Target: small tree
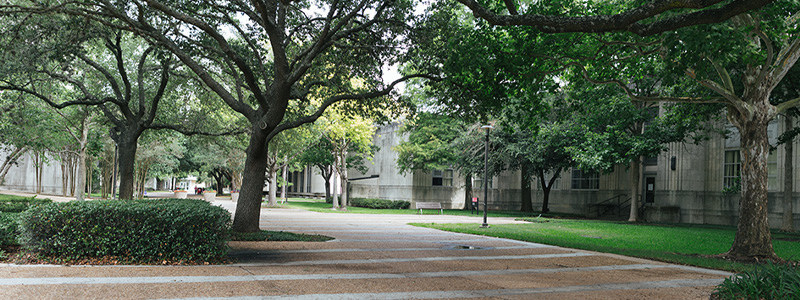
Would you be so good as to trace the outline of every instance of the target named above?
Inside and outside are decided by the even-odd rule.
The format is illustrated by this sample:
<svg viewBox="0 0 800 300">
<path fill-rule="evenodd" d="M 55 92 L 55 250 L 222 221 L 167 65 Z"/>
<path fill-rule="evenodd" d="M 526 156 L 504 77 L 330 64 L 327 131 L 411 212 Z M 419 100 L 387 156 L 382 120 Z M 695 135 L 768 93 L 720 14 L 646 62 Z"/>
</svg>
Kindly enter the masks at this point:
<svg viewBox="0 0 800 300">
<path fill-rule="evenodd" d="M 145 181 L 153 174 L 153 169 L 162 170 L 173 169 L 179 164 L 178 159 L 183 156 L 186 150 L 183 143 L 183 136 L 174 132 L 151 132 L 146 134 L 139 141 L 141 148 L 136 157 L 136 179 L 135 192 L 136 198 L 143 198 L 145 191 Z"/>
<path fill-rule="evenodd" d="M 331 179 L 334 172 L 334 165 L 335 161 L 332 146 L 330 142 L 327 138 L 320 136 L 298 157 L 297 162 L 298 164 L 303 165 L 316 166 L 325 183 L 325 195 L 326 199 L 331 198 Z"/>
<path fill-rule="evenodd" d="M 355 114 L 345 114 L 339 110 L 343 108 L 335 108 L 326 112 L 325 116 L 321 117 L 319 121 L 321 134 L 327 140 L 330 145 L 334 159 L 334 168 L 340 180 L 342 195 L 340 203 L 337 197 L 335 189 L 333 195 L 333 208 L 346 210 L 348 202 L 348 168 L 353 167 L 355 163 L 363 162 L 364 158 L 370 160 L 375 151 L 372 144 L 375 131 L 375 126 L 372 120 Z"/>
<path fill-rule="evenodd" d="M 288 167 L 299 156 L 308 149 L 313 142 L 312 132 L 309 126 L 300 126 L 302 127 L 292 129 L 280 134 L 270 141 L 269 154 L 267 158 L 267 181 L 269 184 L 269 197 L 268 202 L 271 207 L 277 205 L 277 192 L 280 180 L 285 182 L 286 178 L 279 178 L 279 172 Z"/>
</svg>

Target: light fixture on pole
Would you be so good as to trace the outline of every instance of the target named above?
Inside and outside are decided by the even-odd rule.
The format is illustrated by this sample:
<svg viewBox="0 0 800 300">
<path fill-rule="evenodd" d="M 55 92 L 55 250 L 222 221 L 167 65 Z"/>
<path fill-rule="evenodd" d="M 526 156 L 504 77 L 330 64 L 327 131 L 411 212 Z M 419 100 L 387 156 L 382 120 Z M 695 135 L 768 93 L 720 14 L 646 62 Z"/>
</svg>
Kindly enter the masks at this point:
<svg viewBox="0 0 800 300">
<path fill-rule="evenodd" d="M 484 162 L 484 177 L 483 181 L 484 189 L 484 206 L 483 223 L 480 228 L 488 228 L 489 226 L 487 222 L 488 190 L 488 162 L 489 140 L 489 134 L 490 130 L 494 128 L 493 126 L 489 125 L 485 125 L 480 128 L 486 131 L 485 145 Z"/>
</svg>

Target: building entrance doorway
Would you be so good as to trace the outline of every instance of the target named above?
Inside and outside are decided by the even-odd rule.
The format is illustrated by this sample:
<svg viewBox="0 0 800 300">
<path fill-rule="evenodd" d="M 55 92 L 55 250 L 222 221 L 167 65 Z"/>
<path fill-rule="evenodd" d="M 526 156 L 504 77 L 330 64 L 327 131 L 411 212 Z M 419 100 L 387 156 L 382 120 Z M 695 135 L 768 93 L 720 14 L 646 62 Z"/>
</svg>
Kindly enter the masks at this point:
<svg viewBox="0 0 800 300">
<path fill-rule="evenodd" d="M 645 204 L 650 204 L 654 203 L 655 189 L 655 176 L 645 176 L 644 185 L 644 189 L 643 193 L 644 201 Z"/>
</svg>

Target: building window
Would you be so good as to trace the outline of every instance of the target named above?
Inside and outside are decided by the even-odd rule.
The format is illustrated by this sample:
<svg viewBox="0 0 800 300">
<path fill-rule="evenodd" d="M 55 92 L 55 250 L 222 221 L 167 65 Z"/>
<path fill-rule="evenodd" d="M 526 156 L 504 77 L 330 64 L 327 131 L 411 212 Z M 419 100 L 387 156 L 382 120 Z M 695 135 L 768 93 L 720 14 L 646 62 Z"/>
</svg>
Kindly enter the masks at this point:
<svg viewBox="0 0 800 300">
<path fill-rule="evenodd" d="M 474 189 L 478 189 L 483 190 L 483 175 L 478 176 L 480 177 L 473 177 L 472 180 L 473 183 L 472 188 Z M 488 181 L 488 188 L 491 189 L 493 188 L 493 181 L 491 177 L 490 177 Z"/>
<path fill-rule="evenodd" d="M 453 169 L 448 169 L 446 170 L 434 170 L 432 177 L 432 186 L 453 186 Z"/>
<path fill-rule="evenodd" d="M 586 171 L 576 168 L 572 168 L 572 189 L 599 189 L 599 177 L 598 173 L 591 171 Z"/>
<path fill-rule="evenodd" d="M 729 189 L 733 188 L 734 189 L 740 186 L 741 169 L 741 165 L 740 150 L 728 150 L 724 153 L 723 176 L 723 188 Z"/>
</svg>

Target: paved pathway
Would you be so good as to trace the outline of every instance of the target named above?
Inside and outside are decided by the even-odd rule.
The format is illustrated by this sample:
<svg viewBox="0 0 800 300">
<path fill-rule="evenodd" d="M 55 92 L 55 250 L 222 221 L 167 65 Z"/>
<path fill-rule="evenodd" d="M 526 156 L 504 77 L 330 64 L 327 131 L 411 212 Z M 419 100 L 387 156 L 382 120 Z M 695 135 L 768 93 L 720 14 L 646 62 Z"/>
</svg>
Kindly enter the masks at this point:
<svg viewBox="0 0 800 300">
<path fill-rule="evenodd" d="M 723 272 L 665 264 L 656 262 L 509 240 L 445 232 L 405 225 L 409 222 L 481 223 L 479 218 L 431 215 L 368 215 L 319 213 L 287 209 L 264 209 L 260 223 L 263 229 L 322 234 L 336 237 L 333 241 L 317 243 L 279 242 L 232 242 L 233 255 L 243 258 L 235 265 L 174 267 L 166 266 L 20 266 L 0 265 L 0 299 L 365 299 L 707 299 L 713 287 L 731 274 Z M 489 224 L 515 222 L 508 219 L 490 218 Z M 215 203 L 231 209 L 234 203 L 223 200 Z"/>
</svg>

